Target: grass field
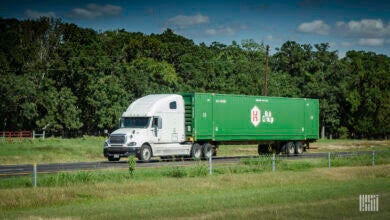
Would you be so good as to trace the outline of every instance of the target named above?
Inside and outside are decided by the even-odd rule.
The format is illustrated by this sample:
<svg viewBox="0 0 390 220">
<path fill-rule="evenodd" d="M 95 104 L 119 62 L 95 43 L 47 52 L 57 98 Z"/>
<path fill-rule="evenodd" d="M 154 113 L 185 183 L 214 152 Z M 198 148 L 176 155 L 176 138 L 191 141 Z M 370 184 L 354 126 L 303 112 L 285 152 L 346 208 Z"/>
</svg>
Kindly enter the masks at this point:
<svg viewBox="0 0 390 220">
<path fill-rule="evenodd" d="M 112 169 L 93 171 L 66 172 L 55 174 L 42 174 L 38 176 L 38 188 L 32 188 L 32 176 L 0 179 L 0 219 L 153 219 L 300 219 L 387 219 L 390 215 L 390 152 L 377 154 L 376 166 L 371 166 L 371 155 L 357 155 L 349 158 L 332 156 L 332 168 L 328 170 L 326 158 L 295 160 L 277 159 L 276 164 L 276 172 L 271 172 L 271 161 L 269 156 L 241 160 L 240 164 L 216 165 L 213 169 L 213 175 L 209 177 L 207 163 L 199 162 L 196 166 L 186 167 L 180 166 L 156 168 L 137 168 L 133 178 L 126 169 Z M 359 194 L 370 194 L 379 195 L 380 208 L 379 212 L 359 212 Z"/>
<path fill-rule="evenodd" d="M 20 164 L 43 163 L 70 162 L 95 161 L 101 161 L 105 159 L 103 156 L 103 149 L 104 137 L 86 137 L 82 138 L 71 139 L 51 138 L 46 138 L 45 140 L 37 139 L 33 140 L 29 139 L 22 140 L 16 139 L 12 142 L 0 142 L 0 164 Z"/>
<path fill-rule="evenodd" d="M 328 168 L 315 168 L 303 169 L 292 164 L 289 171 L 282 171 L 278 168 L 276 172 L 263 171 L 259 172 L 244 170 L 249 165 L 243 165 L 233 168 L 220 167 L 225 172 L 217 172 L 212 176 L 197 175 L 174 178 L 167 174 L 171 168 L 147 169 L 137 169 L 135 178 L 131 178 L 126 170 L 110 170 L 90 172 L 64 173 L 53 175 L 47 175 L 42 179 L 38 188 L 30 188 L 28 184 L 14 185 L 4 184 L 4 181 L 24 181 L 23 178 L 0 180 L 0 219 L 7 219 L 173 219 L 287 219 L 352 219 L 387 219 L 390 215 L 390 165 L 365 166 Z M 380 212 L 359 212 L 359 194 L 379 194 Z M 204 169 L 200 167 L 182 168 L 191 170 Z"/>
<path fill-rule="evenodd" d="M 16 139 L 12 142 L 7 142 L 0 139 L 0 164 L 18 164 L 47 163 L 70 162 L 102 161 L 107 160 L 103 157 L 102 150 L 105 137 L 83 137 L 85 138 L 68 139 L 52 138 L 48 138 L 44 140 L 37 139 L 33 140 L 22 140 Z M 315 152 L 344 151 L 375 150 L 390 150 L 390 141 L 388 140 L 377 141 L 369 140 L 320 140 L 310 145 L 315 149 L 310 149 L 307 153 Z M 218 156 L 237 155 L 257 155 L 257 147 L 254 145 L 234 145 L 230 146 L 220 146 L 218 152 Z"/>
</svg>

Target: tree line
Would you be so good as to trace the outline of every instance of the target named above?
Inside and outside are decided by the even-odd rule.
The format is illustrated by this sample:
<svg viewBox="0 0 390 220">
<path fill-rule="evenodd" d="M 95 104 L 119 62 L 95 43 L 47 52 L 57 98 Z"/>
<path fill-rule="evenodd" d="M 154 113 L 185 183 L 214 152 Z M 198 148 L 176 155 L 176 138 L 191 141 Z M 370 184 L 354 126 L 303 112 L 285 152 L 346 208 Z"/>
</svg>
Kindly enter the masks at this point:
<svg viewBox="0 0 390 220">
<path fill-rule="evenodd" d="M 0 19 L 0 79 L 1 101 L 0 123 L 3 122 L 3 130 L 24 130 L 45 128 L 54 133 L 77 131 L 81 133 L 115 129 L 122 113 L 131 102 L 144 95 L 156 93 L 205 92 L 254 95 L 262 95 L 265 75 L 266 46 L 251 39 L 240 42 L 233 41 L 230 46 L 215 41 L 209 45 L 203 43 L 195 44 L 192 40 L 176 34 L 170 28 L 159 34 L 149 35 L 118 30 L 99 32 L 56 19 L 42 18 L 35 20 Z M 320 125 L 328 137 L 377 138 L 387 138 L 390 130 L 390 60 L 389 56 L 363 51 L 348 51 L 344 58 L 339 58 L 336 51 L 331 51 L 328 42 L 313 45 L 287 41 L 269 58 L 269 70 L 268 95 L 272 96 L 316 98 L 320 100 Z"/>
</svg>

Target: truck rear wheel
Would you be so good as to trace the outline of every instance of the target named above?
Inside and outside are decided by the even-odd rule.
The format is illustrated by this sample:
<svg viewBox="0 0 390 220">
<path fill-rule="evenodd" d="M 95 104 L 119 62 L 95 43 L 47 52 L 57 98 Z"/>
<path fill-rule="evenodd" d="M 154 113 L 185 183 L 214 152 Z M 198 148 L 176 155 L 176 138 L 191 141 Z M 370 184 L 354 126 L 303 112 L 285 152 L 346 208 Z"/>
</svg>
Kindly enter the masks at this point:
<svg viewBox="0 0 390 220">
<path fill-rule="evenodd" d="M 150 160 L 152 156 L 152 151 L 150 147 L 151 146 L 149 146 L 145 144 L 143 145 L 142 146 L 140 152 L 138 156 L 138 159 L 142 161 L 150 161 Z"/>
<path fill-rule="evenodd" d="M 285 149 L 287 154 L 289 155 L 293 155 L 295 152 L 295 146 L 293 142 L 288 142 L 287 144 L 286 142 Z"/>
<path fill-rule="evenodd" d="M 295 154 L 302 154 L 304 150 L 302 142 L 295 142 Z"/>
<path fill-rule="evenodd" d="M 201 145 L 197 144 L 199 143 L 194 143 L 191 150 L 191 157 L 197 160 L 200 160 L 202 156 L 202 149 Z"/>
<path fill-rule="evenodd" d="M 205 143 L 204 145 L 203 143 L 202 150 L 202 154 L 203 158 L 207 159 L 211 157 L 213 154 L 213 146 L 209 143 Z"/>
</svg>

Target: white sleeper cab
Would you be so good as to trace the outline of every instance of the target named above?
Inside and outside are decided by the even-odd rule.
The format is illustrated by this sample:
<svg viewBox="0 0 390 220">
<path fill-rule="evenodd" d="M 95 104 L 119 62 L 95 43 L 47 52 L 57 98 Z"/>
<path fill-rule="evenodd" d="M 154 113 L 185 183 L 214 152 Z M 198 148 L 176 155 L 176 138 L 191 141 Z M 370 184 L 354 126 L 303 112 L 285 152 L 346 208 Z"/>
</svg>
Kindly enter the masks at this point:
<svg viewBox="0 0 390 220">
<path fill-rule="evenodd" d="M 182 95 L 166 94 L 160 94 L 158 95 L 149 95 L 139 99 L 132 103 L 122 115 L 121 124 L 120 128 L 111 133 L 109 138 L 104 145 L 104 155 L 110 161 L 117 161 L 122 157 L 127 157 L 131 155 L 137 156 L 141 160 L 148 161 L 153 156 L 189 155 L 193 144 L 185 142 L 184 120 L 184 101 Z"/>
</svg>

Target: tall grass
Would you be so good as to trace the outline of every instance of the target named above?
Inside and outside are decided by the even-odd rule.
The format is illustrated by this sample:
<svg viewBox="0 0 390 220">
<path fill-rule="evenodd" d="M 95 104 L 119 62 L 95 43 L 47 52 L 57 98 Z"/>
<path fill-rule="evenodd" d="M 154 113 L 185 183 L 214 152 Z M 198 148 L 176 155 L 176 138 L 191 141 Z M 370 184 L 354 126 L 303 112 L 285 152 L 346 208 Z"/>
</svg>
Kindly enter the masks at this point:
<svg viewBox="0 0 390 220">
<path fill-rule="evenodd" d="M 131 176 L 127 170 L 110 170 L 65 172 L 54 174 L 38 175 L 38 187 L 51 187 L 79 185 L 94 183 L 100 183 L 104 182 L 115 183 L 121 183 L 127 181 L 131 178 L 134 181 L 141 181 L 147 179 L 155 179 L 163 177 L 183 178 L 188 177 L 203 177 L 208 176 L 209 172 L 208 164 L 200 161 L 193 166 L 177 166 L 157 168 L 141 168 L 137 169 L 137 175 Z M 272 168 L 272 155 L 265 155 L 257 157 L 241 159 L 240 164 L 222 165 L 215 164 L 213 168 L 213 175 L 258 173 L 271 172 Z M 276 172 L 287 171 L 305 171 L 317 168 L 324 168 L 328 167 L 328 162 L 327 158 L 315 159 L 308 159 L 290 160 L 283 158 L 275 157 L 275 166 Z M 372 154 L 354 154 L 348 157 L 337 154 L 333 154 L 331 158 L 331 168 L 337 167 L 354 166 L 372 166 Z M 0 188 L 20 188 L 32 186 L 32 176 L 14 178 L 0 179 Z M 390 151 L 384 151 L 375 153 L 375 165 L 390 164 Z"/>
</svg>

